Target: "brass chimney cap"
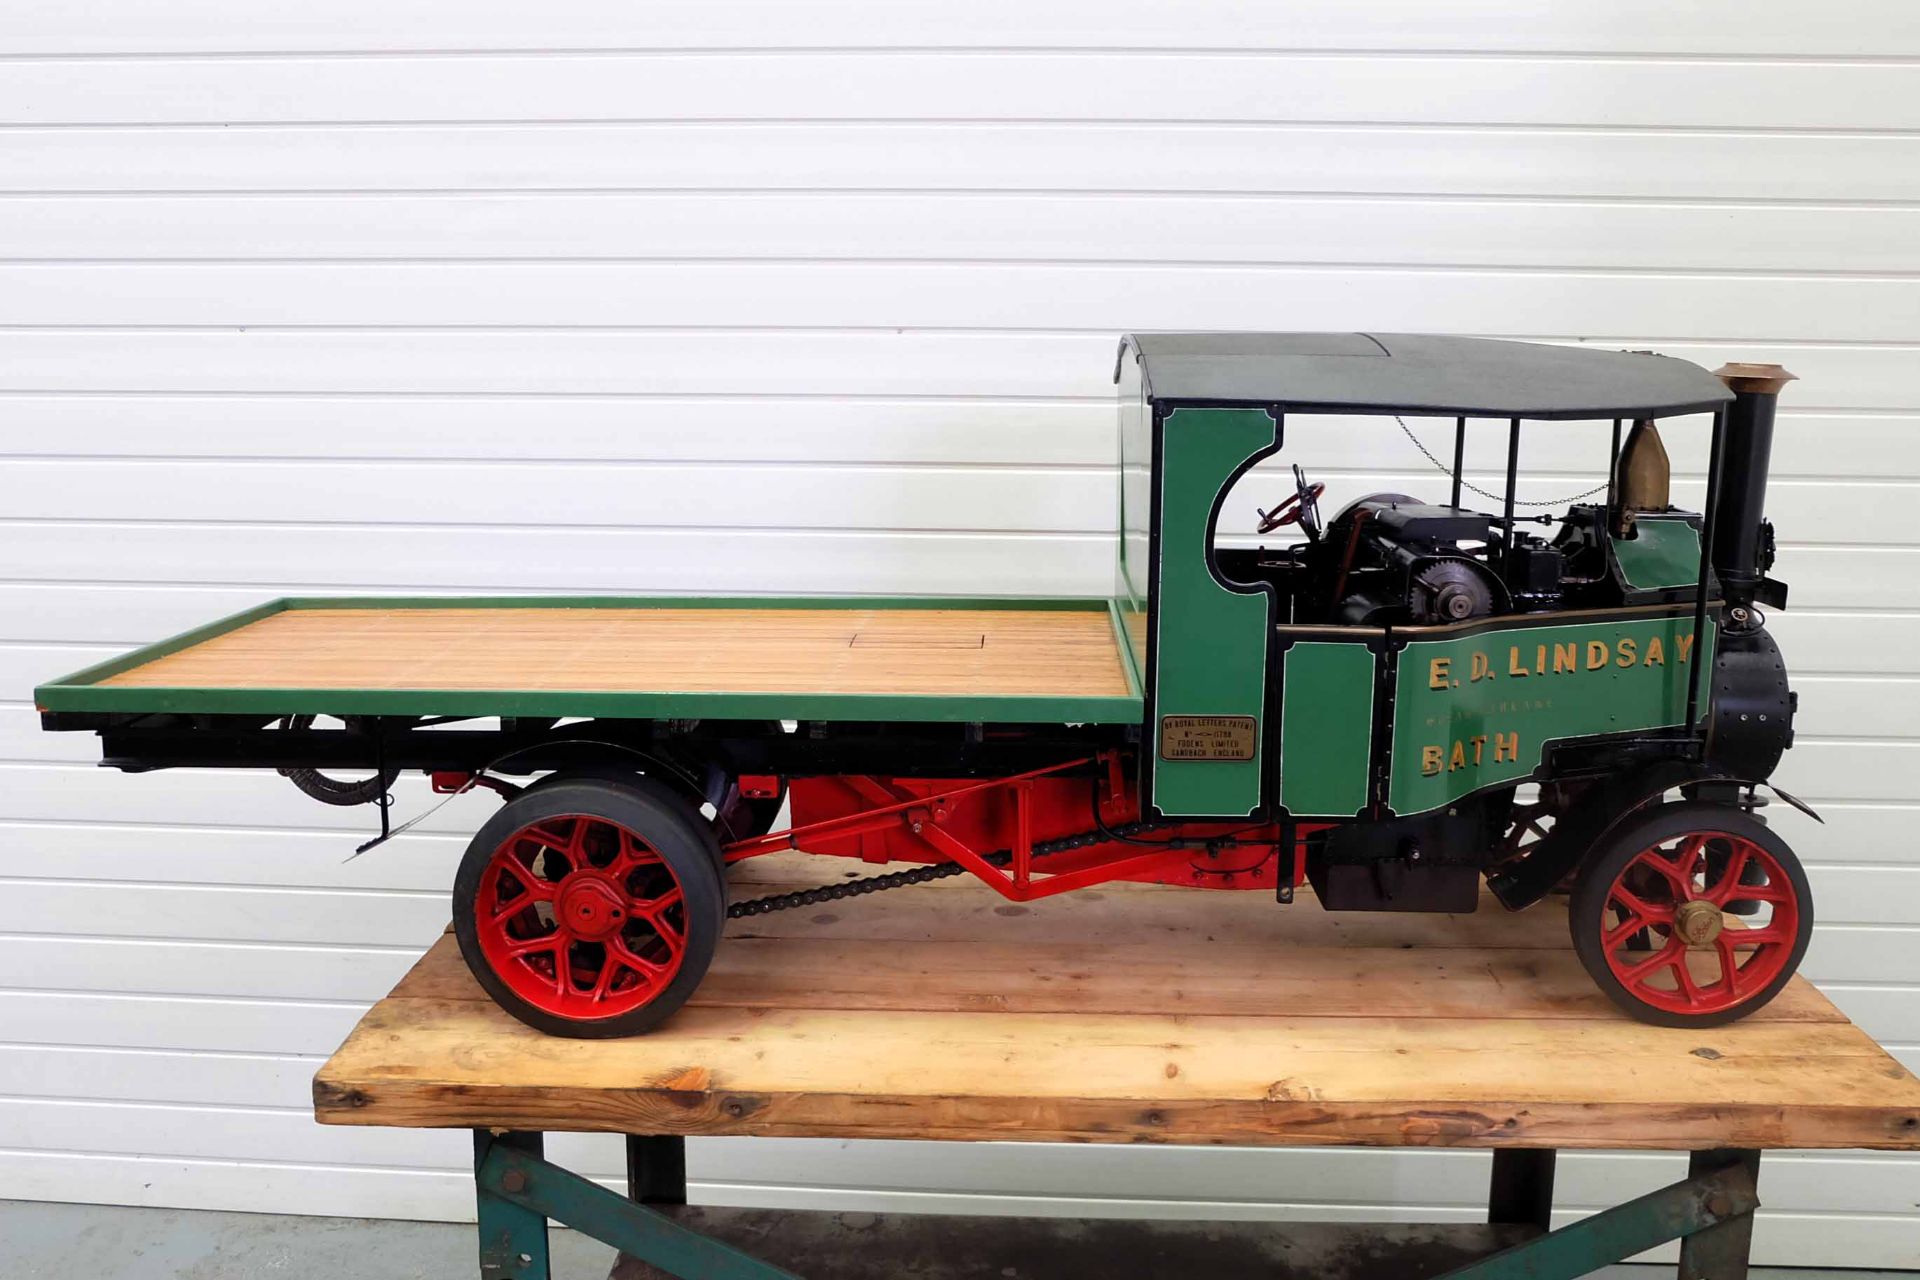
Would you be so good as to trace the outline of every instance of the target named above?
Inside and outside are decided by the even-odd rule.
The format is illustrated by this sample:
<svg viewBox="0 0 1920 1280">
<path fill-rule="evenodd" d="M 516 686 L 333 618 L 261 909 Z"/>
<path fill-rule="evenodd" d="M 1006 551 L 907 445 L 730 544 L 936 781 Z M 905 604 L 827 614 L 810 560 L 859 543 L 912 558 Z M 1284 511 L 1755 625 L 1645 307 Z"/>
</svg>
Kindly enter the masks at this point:
<svg viewBox="0 0 1920 1280">
<path fill-rule="evenodd" d="M 1736 394 L 1778 394 L 1787 383 L 1798 378 L 1780 365 L 1765 363 L 1729 362 L 1713 372 Z"/>
</svg>

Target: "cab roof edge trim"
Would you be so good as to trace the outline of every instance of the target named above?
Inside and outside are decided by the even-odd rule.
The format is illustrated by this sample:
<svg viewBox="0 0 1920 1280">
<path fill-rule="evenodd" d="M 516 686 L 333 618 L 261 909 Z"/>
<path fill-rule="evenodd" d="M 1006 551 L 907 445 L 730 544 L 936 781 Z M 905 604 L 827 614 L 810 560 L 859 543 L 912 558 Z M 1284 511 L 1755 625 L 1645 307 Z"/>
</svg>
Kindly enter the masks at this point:
<svg viewBox="0 0 1920 1280">
<path fill-rule="evenodd" d="M 1154 400 L 1201 404 L 1277 406 L 1303 412 L 1386 414 L 1392 412 L 1546 420 L 1672 416 L 1714 410 L 1732 399 L 1732 393 L 1717 377 L 1688 360 L 1654 354 L 1492 339 L 1422 335 L 1346 333 L 1135 333 L 1121 338 L 1120 357 L 1130 345 L 1143 365 L 1143 382 Z"/>
</svg>

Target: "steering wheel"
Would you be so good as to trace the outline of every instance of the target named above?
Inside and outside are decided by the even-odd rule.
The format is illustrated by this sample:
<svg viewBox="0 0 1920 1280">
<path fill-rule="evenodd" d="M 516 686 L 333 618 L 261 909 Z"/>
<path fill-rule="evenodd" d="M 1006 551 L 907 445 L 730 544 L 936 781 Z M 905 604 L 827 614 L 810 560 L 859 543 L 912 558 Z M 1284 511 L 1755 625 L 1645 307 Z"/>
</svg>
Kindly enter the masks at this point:
<svg viewBox="0 0 1920 1280">
<path fill-rule="evenodd" d="M 1296 483 L 1296 493 L 1269 511 L 1257 511 L 1260 518 L 1257 527 L 1257 533 L 1265 534 L 1286 526 L 1298 523 L 1310 537 L 1316 537 L 1321 527 L 1317 503 L 1326 488 L 1323 483 L 1309 483 L 1299 465 L 1295 464 L 1292 469 Z"/>
</svg>

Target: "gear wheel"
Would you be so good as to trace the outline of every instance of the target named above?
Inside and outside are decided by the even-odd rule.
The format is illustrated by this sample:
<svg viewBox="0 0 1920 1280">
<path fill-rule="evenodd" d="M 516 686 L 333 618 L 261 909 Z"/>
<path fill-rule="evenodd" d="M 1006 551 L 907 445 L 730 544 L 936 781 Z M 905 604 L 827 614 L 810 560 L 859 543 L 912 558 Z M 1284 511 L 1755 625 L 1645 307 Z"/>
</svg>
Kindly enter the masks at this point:
<svg viewBox="0 0 1920 1280">
<path fill-rule="evenodd" d="M 1439 624 L 1454 623 L 1492 614 L 1494 610 L 1493 592 L 1480 571 L 1469 563 L 1457 560 L 1440 560 L 1427 565 L 1414 575 L 1409 604 L 1414 622 Z"/>
</svg>

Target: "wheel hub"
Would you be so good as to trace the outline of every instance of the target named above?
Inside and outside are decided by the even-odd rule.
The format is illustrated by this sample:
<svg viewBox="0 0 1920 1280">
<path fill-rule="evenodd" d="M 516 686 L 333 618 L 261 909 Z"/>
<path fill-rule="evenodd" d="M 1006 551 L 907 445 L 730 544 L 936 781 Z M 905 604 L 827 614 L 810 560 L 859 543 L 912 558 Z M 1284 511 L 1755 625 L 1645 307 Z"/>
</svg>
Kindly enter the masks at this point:
<svg viewBox="0 0 1920 1280">
<path fill-rule="evenodd" d="M 1680 904 L 1675 910 L 1675 927 L 1680 936 L 1688 945 L 1697 947 L 1711 944 L 1721 934 L 1724 924 L 1721 908 L 1706 900 L 1694 899 Z"/>
<path fill-rule="evenodd" d="M 1771 1000 L 1793 973 L 1810 924 L 1804 878 L 1790 852 L 1765 841 L 1753 817 L 1704 802 L 1686 802 L 1649 817 L 1598 856 L 1590 877 L 1575 888 L 1574 940 L 1584 965 L 1611 998 L 1636 1017 L 1663 1025 L 1712 1027 L 1733 1020 Z M 1765 919 L 1730 923 L 1723 913 L 1750 900 L 1766 908 Z"/>
<path fill-rule="evenodd" d="M 620 930 L 627 918 L 626 898 L 604 874 L 590 871 L 580 871 L 568 876 L 561 887 L 556 906 L 557 919 L 561 926 L 578 937 L 595 941 L 604 940 Z"/>
</svg>

